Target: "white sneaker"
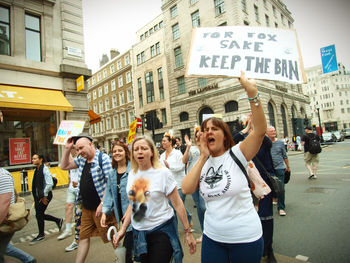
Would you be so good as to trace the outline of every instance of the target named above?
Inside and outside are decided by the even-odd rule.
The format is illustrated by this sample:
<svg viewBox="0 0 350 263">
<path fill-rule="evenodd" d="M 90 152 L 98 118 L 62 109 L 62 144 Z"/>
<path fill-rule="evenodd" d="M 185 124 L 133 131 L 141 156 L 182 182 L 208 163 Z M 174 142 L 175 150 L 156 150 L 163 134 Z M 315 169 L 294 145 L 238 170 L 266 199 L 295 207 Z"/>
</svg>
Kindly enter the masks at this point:
<svg viewBox="0 0 350 263">
<path fill-rule="evenodd" d="M 70 230 L 66 230 L 57 237 L 58 240 L 62 240 L 72 235 L 72 231 L 71 230 L 69 231 Z"/>
<path fill-rule="evenodd" d="M 72 251 L 78 248 L 78 245 L 75 240 L 69 245 L 69 246 L 65 248 L 65 251 L 68 252 Z"/>
</svg>

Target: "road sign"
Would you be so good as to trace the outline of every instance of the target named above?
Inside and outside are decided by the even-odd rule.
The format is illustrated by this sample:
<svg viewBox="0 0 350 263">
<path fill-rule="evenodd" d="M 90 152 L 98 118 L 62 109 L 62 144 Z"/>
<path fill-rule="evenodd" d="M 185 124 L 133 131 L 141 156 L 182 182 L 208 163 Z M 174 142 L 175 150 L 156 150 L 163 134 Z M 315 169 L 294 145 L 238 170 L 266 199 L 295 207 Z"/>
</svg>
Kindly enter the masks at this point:
<svg viewBox="0 0 350 263">
<path fill-rule="evenodd" d="M 338 71 L 338 65 L 336 56 L 335 45 L 329 45 L 331 46 L 324 47 L 320 49 L 321 53 L 322 66 L 324 74 L 336 71 Z"/>
</svg>

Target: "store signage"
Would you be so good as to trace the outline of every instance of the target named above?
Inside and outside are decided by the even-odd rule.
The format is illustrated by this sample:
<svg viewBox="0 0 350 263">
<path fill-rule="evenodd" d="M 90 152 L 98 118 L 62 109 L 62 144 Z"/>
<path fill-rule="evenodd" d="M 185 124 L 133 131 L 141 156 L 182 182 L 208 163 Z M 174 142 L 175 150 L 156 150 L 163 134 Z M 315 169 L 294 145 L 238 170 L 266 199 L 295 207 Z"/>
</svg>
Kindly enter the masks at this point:
<svg viewBox="0 0 350 263">
<path fill-rule="evenodd" d="M 320 49 L 321 54 L 322 66 L 323 72 L 324 74 L 336 71 L 338 71 L 338 65 L 336 56 L 335 45 L 329 45 L 331 46 L 324 47 Z"/>
<path fill-rule="evenodd" d="M 76 48 L 67 46 L 67 50 L 68 54 L 73 56 L 82 57 L 82 50 L 80 48 Z"/>
<path fill-rule="evenodd" d="M 218 83 L 213 83 L 215 84 L 208 85 L 204 87 L 196 89 L 197 90 L 193 90 L 188 92 L 190 96 L 198 94 L 204 92 L 209 91 L 209 90 L 218 88 Z"/>
<path fill-rule="evenodd" d="M 30 138 L 9 138 L 9 157 L 10 165 L 22 164 L 26 164 L 31 162 L 31 149 Z"/>
<path fill-rule="evenodd" d="M 135 136 L 137 125 L 138 120 L 137 119 L 135 120 L 131 123 L 130 123 L 129 127 L 128 142 L 127 140 L 128 144 L 134 141 L 135 137 Z"/>
<path fill-rule="evenodd" d="M 85 121 L 84 121 L 62 120 L 56 134 L 53 144 L 61 145 L 65 145 L 67 141 L 70 137 L 78 135 L 82 132 L 84 127 Z"/>
<path fill-rule="evenodd" d="M 245 72 L 248 78 L 264 79 L 281 81 L 298 84 L 307 82 L 295 30 L 258 27 L 234 26 L 230 27 L 226 26 L 225 27 L 203 28 L 198 28 L 194 29 L 189 56 L 189 60 L 186 69 L 186 77 L 214 76 L 219 77 L 225 76 L 232 77 L 240 77 L 241 71 Z"/>
<path fill-rule="evenodd" d="M 80 77 L 76 79 L 77 92 L 78 92 L 84 89 L 84 77 L 82 74 Z"/>
</svg>

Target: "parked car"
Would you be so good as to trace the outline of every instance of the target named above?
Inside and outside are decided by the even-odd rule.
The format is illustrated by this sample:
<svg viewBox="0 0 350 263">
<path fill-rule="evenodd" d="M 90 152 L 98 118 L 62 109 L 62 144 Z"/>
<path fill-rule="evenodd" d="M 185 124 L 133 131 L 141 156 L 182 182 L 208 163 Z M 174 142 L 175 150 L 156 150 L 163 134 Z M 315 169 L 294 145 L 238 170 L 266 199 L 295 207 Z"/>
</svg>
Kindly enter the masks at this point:
<svg viewBox="0 0 350 263">
<path fill-rule="evenodd" d="M 335 135 L 337 142 L 339 142 L 344 141 L 345 137 L 343 133 L 339 131 L 334 131 L 333 134 Z"/>
<path fill-rule="evenodd" d="M 324 132 L 326 133 L 322 133 L 322 138 L 324 143 L 331 143 L 336 142 L 336 138 L 335 135 L 330 132 Z"/>
<path fill-rule="evenodd" d="M 344 131 L 345 138 L 346 138 L 350 137 L 350 128 L 345 128 Z"/>
</svg>

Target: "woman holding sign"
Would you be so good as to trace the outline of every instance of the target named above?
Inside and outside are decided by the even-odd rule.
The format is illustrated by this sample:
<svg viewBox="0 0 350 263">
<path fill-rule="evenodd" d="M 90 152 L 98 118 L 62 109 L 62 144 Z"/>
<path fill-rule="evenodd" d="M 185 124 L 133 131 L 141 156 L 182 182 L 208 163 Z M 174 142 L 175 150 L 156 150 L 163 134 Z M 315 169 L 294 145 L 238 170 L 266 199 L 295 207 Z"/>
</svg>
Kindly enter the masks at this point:
<svg viewBox="0 0 350 263">
<path fill-rule="evenodd" d="M 241 169 L 231 156 L 231 150 L 241 163 L 246 168 L 249 162 L 258 152 L 266 131 L 266 122 L 256 85 L 255 80 L 248 80 L 242 71 L 240 81 L 247 94 L 253 116 L 256 121 L 254 131 L 242 142 L 235 146 L 227 124 L 218 118 L 210 118 L 205 120 L 201 126 L 199 149 L 200 149 L 200 156 L 197 162 L 183 180 L 182 189 L 185 194 L 191 194 L 196 191 L 198 187 L 206 205 L 206 210 L 204 220 L 204 229 L 202 245 L 202 263 L 221 262 L 260 262 L 263 252 L 262 228 L 259 217 L 255 209 L 247 180 Z"/>
</svg>

